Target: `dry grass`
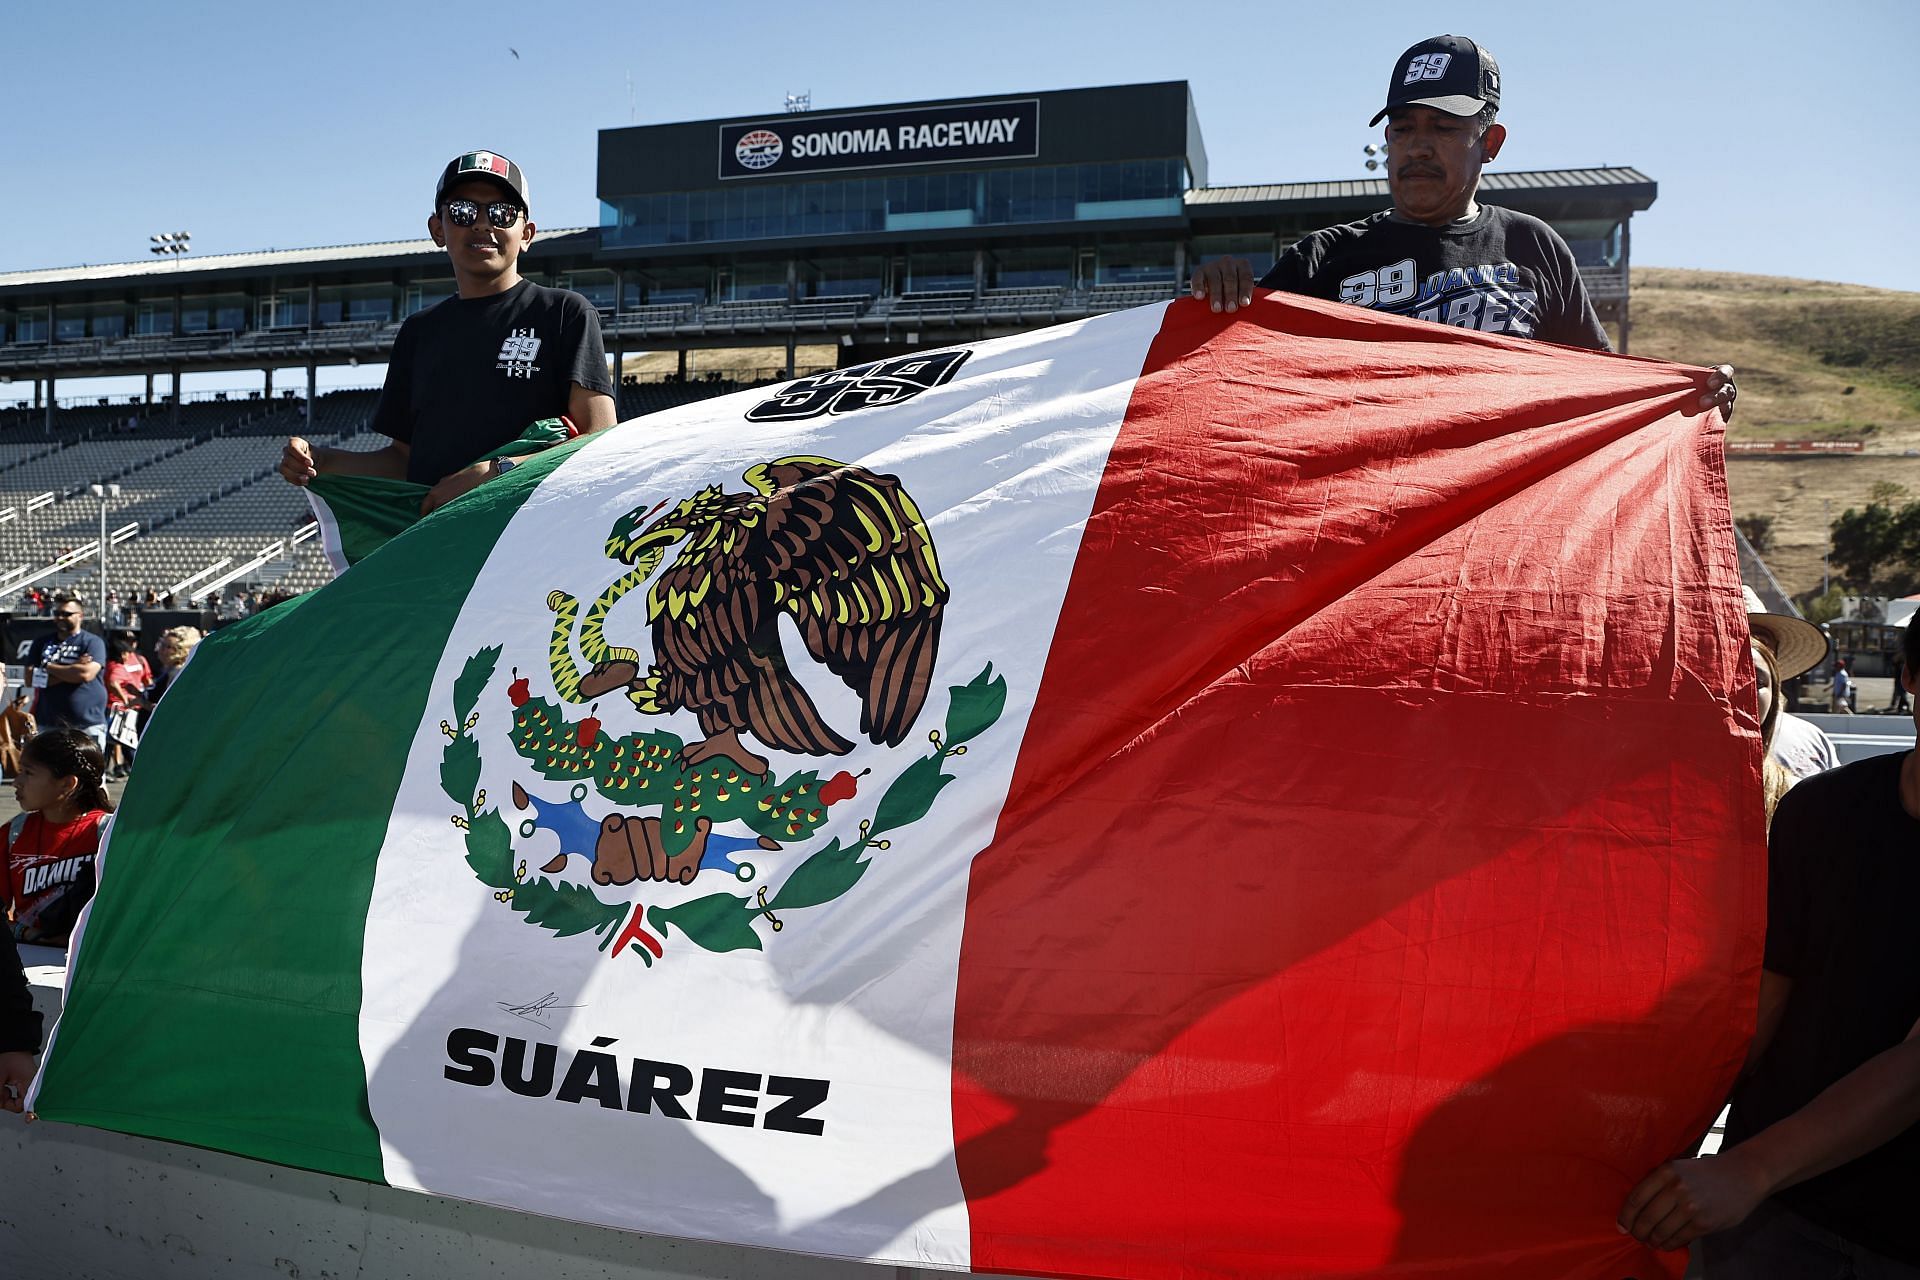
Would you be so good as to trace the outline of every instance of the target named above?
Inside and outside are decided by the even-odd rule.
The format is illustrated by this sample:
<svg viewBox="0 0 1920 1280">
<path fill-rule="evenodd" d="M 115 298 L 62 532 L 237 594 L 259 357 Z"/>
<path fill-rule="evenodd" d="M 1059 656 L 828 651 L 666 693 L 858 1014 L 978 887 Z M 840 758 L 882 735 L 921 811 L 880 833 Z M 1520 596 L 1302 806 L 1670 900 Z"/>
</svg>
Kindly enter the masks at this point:
<svg viewBox="0 0 1920 1280">
<path fill-rule="evenodd" d="M 718 372 L 728 376 L 739 374 L 750 375 L 783 368 L 786 356 L 784 345 L 778 346 L 690 350 L 688 357 L 690 376 L 701 377 L 710 372 Z M 674 373 L 678 367 L 678 351 L 655 351 L 627 354 L 623 363 L 624 375 L 653 379 Z M 809 371 L 835 367 L 839 350 L 835 345 L 798 345 L 795 355 L 796 370 Z"/>
<path fill-rule="evenodd" d="M 1865 447 L 1858 456 L 1792 459 L 1732 458 L 1727 468 L 1734 514 L 1771 514 L 1776 521 L 1769 564 L 1790 592 L 1800 596 L 1819 589 L 1827 517 L 1864 504 L 1877 481 L 1893 481 L 1920 497 L 1920 294 L 1816 281 L 1646 267 L 1633 271 L 1633 352 L 1696 364 L 1732 363 L 1742 391 L 1730 436 L 1735 440 L 1858 439 Z"/>
</svg>

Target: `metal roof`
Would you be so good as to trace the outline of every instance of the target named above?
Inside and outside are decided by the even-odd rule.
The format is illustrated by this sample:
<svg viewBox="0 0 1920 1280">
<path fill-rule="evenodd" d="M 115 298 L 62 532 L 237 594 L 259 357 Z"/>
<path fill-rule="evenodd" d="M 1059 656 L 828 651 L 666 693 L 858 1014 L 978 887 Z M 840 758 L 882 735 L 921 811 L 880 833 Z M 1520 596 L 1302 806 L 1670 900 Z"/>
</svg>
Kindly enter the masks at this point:
<svg viewBox="0 0 1920 1280">
<path fill-rule="evenodd" d="M 70 283 L 105 280 L 148 280 L 226 270 L 346 264 L 361 260 L 441 256 L 446 252 L 428 238 L 353 245 L 269 250 L 217 255 L 191 256 L 0 273 L 0 286 Z M 529 252 L 558 247 L 553 241 L 592 230 L 586 227 L 539 232 Z"/>
<path fill-rule="evenodd" d="M 1361 179 L 1201 188 L 1186 193 L 1186 204 L 1190 209 L 1217 205 L 1317 201 L 1386 201 L 1389 187 L 1385 178 Z M 1487 192 L 1602 189 L 1637 186 L 1654 187 L 1653 179 L 1631 166 L 1589 168 L 1487 173 L 1482 175 L 1481 190 Z"/>
</svg>

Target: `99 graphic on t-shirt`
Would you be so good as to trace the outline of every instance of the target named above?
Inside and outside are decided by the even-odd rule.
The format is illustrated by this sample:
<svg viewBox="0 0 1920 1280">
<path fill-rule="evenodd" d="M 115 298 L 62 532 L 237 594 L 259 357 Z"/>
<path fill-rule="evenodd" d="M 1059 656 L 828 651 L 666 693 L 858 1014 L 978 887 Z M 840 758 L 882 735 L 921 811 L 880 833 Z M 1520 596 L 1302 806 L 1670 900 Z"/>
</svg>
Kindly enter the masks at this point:
<svg viewBox="0 0 1920 1280">
<path fill-rule="evenodd" d="M 1425 321 L 1488 332 L 1533 337 L 1539 317 L 1538 295 L 1533 290 L 1522 288 L 1519 267 L 1509 262 L 1450 268 L 1419 279 L 1415 261 L 1409 257 L 1386 267 L 1352 274 L 1339 282 L 1339 301 Z"/>
<path fill-rule="evenodd" d="M 496 369 L 505 371 L 509 377 L 530 378 L 539 371 L 539 366 L 533 363 L 541 346 L 541 340 L 531 328 L 515 330 L 504 340 L 497 359 Z"/>
</svg>

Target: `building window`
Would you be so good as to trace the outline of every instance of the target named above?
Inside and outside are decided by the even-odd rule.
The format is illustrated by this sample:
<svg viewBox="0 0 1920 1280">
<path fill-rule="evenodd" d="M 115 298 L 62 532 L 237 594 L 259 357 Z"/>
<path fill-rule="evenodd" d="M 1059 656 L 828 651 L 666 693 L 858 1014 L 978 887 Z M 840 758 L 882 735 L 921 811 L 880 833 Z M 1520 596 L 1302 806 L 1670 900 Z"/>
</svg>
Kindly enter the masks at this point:
<svg viewBox="0 0 1920 1280">
<path fill-rule="evenodd" d="M 415 280 L 407 285 L 404 302 L 403 317 L 412 315 L 455 295 L 458 286 L 453 278 Z"/>
<path fill-rule="evenodd" d="M 633 292 L 641 295 L 640 305 L 656 305 L 703 304 L 708 300 L 709 272 L 705 267 L 656 268 L 641 274 L 638 288 Z"/>
<path fill-rule="evenodd" d="M 1174 247 L 1170 242 L 1103 245 L 1097 251 L 1095 285 L 1136 285 L 1169 283 L 1174 280 Z"/>
<path fill-rule="evenodd" d="M 974 255 L 970 252 L 913 253 L 908 259 L 906 292 L 930 292 L 971 291 L 974 286 Z"/>
<path fill-rule="evenodd" d="M 246 329 L 247 300 L 242 294 L 217 295 L 207 301 L 211 314 L 211 329 L 238 332 Z"/>
<path fill-rule="evenodd" d="M 723 288 L 721 301 L 784 301 L 787 297 L 787 277 L 786 262 L 739 263 L 722 273 Z"/>
<path fill-rule="evenodd" d="M 838 178 L 786 183 L 743 182 L 703 191 L 630 196 L 603 204 L 602 243 L 613 246 L 638 246 L 803 236 L 849 235 L 876 231 L 1180 216 L 1186 180 L 1185 162 L 1177 157 L 1101 164 L 1042 166 L 895 176 Z"/>
<path fill-rule="evenodd" d="M 1573 253 L 1577 265 L 1584 268 L 1612 268 L 1620 266 L 1623 249 L 1623 224 L 1618 221 L 1602 219 L 1557 222 L 1553 225 L 1566 241 Z"/>
<path fill-rule="evenodd" d="M 260 300 L 258 312 L 260 327 L 266 329 L 305 329 L 308 325 L 309 309 L 307 291 L 302 289 L 270 295 Z"/>
<path fill-rule="evenodd" d="M 1259 280 L 1270 270 L 1275 260 L 1274 241 L 1273 235 L 1244 235 L 1240 236 L 1215 236 L 1197 237 L 1192 241 L 1190 266 L 1197 266 L 1225 257 L 1240 257 L 1250 262 L 1254 279 Z"/>
<path fill-rule="evenodd" d="M 613 270 L 606 269 L 573 271 L 562 278 L 559 286 L 580 294 L 598 310 L 612 311 L 616 306 L 617 278 Z"/>
<path fill-rule="evenodd" d="M 988 264 L 988 286 L 995 289 L 1065 287 L 1071 283 L 1072 269 L 1071 250 L 1063 246 L 1056 248 L 1013 248 L 997 250 L 990 254 Z"/>
<path fill-rule="evenodd" d="M 799 293 L 802 298 L 818 298 L 864 296 L 877 296 L 883 292 L 884 260 L 877 256 L 864 257 L 830 258 L 805 261 L 799 266 Z"/>
<path fill-rule="evenodd" d="M 347 289 L 345 299 L 345 320 L 351 324 L 385 324 L 393 321 L 395 299 L 393 291 L 385 286 L 365 286 Z"/>
<path fill-rule="evenodd" d="M 135 333 L 142 336 L 158 336 L 171 335 L 174 330 L 174 317 L 172 302 L 143 302 L 138 305 L 135 323 Z"/>
</svg>

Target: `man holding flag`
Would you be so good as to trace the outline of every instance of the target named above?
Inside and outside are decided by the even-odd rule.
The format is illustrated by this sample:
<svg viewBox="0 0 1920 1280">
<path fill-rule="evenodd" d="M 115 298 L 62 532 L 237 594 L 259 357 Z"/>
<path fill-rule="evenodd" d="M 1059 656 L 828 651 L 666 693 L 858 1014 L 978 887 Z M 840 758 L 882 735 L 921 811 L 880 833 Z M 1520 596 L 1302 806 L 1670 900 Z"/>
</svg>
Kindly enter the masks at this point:
<svg viewBox="0 0 1920 1280">
<path fill-rule="evenodd" d="M 1499 156 L 1508 132 L 1496 119 L 1501 99 L 1500 69 L 1491 53 L 1467 37 L 1445 35 L 1421 41 L 1404 52 L 1393 66 L 1386 103 L 1370 123 L 1386 120 L 1387 171 L 1392 207 L 1366 219 L 1313 232 L 1288 247 L 1258 285 L 1445 324 L 1599 350 L 1611 349 L 1567 244 L 1548 224 L 1532 216 L 1477 202 L 1483 165 Z M 1189 288 L 1216 312 L 1233 312 L 1251 303 L 1254 280 L 1248 260 L 1227 256 L 1196 268 Z M 1717 403 L 1730 417 L 1736 390 L 1730 365 L 1716 366 L 1702 408 Z"/>
<path fill-rule="evenodd" d="M 299 436 L 287 440 L 279 470 L 290 483 L 304 487 L 318 475 L 347 476 L 417 485 L 401 494 L 418 514 L 426 514 L 526 460 L 553 442 L 613 425 L 617 417 L 596 312 L 581 296 L 522 279 L 516 263 L 535 237 L 521 168 L 504 156 L 475 150 L 450 160 L 440 175 L 428 228 L 435 242 L 447 251 L 457 282 L 457 295 L 407 319 L 396 338 L 385 385 L 371 425 L 392 440 L 379 451 L 355 452 L 313 445 Z"/>
</svg>

